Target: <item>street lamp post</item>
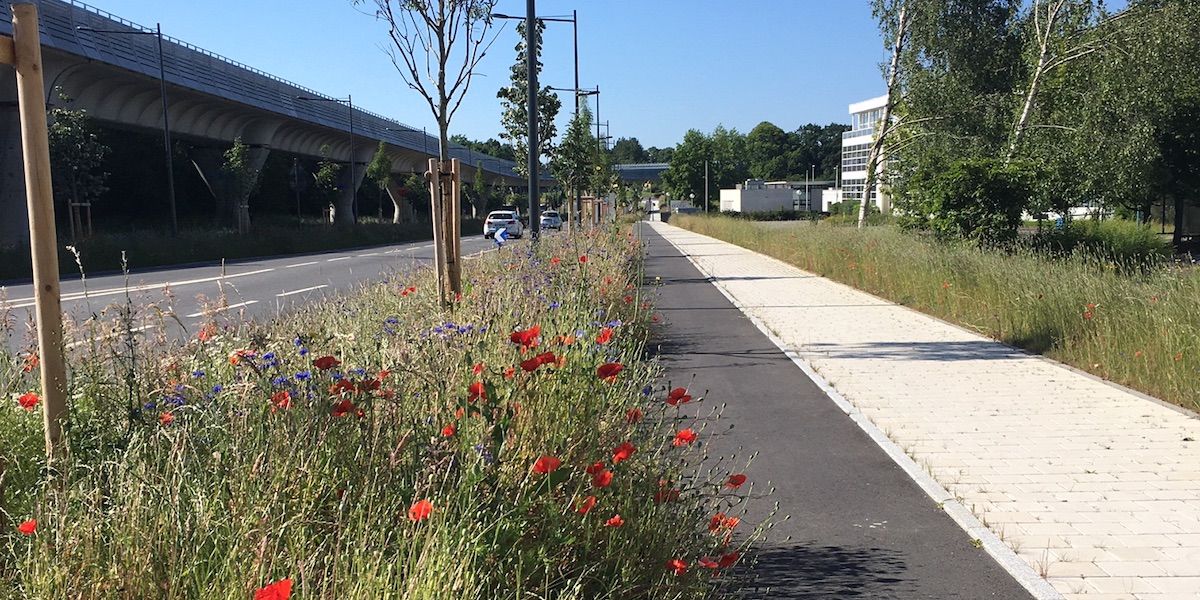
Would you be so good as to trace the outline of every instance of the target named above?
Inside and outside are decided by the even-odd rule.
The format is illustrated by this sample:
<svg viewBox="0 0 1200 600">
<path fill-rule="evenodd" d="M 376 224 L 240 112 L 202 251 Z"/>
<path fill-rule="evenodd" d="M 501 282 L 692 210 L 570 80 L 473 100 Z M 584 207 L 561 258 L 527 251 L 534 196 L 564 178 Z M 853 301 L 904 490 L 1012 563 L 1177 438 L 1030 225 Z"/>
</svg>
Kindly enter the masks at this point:
<svg viewBox="0 0 1200 600">
<path fill-rule="evenodd" d="M 82 26 L 75 27 L 77 31 L 85 31 L 93 33 L 119 35 L 156 35 L 159 66 L 160 91 L 162 110 L 164 152 L 168 187 L 168 201 L 172 236 L 178 236 L 178 226 L 175 185 L 171 150 L 172 146 L 169 122 L 167 89 L 165 78 L 165 63 L 163 45 L 163 38 L 160 22 L 154 31 L 130 30 L 105 30 Z"/>
<path fill-rule="evenodd" d="M 573 10 L 571 19 L 560 17 L 536 17 L 535 0 L 527 0 L 527 14 L 523 17 L 512 16 L 495 12 L 491 17 L 501 19 L 524 19 L 526 28 L 527 80 L 527 110 L 529 114 L 528 126 L 529 182 L 530 223 L 532 231 L 532 239 L 537 240 L 540 233 L 540 200 L 536 198 L 537 185 L 537 169 L 540 157 L 535 144 L 537 133 L 536 129 L 537 119 L 535 114 L 537 109 L 536 98 L 537 93 L 536 74 L 536 63 L 533 50 L 536 42 L 535 21 L 550 22 L 569 22 L 573 24 L 574 42 L 574 55 L 575 89 L 579 88 L 579 68 L 577 11 Z M 579 207 L 580 201 L 578 191 L 576 197 L 576 211 Z M 576 100 L 576 113 L 578 112 L 579 100 L 577 95 Z"/>
<path fill-rule="evenodd" d="M 347 105 L 349 112 L 348 118 L 349 124 L 350 148 L 350 186 L 353 190 L 352 213 L 353 221 L 357 224 L 358 212 L 357 183 L 356 174 L 357 176 L 355 161 L 356 141 L 354 130 L 354 111 L 352 99 L 352 95 L 348 94 L 346 99 L 318 97 L 297 96 L 296 100 L 319 102 L 333 102 Z"/>
</svg>

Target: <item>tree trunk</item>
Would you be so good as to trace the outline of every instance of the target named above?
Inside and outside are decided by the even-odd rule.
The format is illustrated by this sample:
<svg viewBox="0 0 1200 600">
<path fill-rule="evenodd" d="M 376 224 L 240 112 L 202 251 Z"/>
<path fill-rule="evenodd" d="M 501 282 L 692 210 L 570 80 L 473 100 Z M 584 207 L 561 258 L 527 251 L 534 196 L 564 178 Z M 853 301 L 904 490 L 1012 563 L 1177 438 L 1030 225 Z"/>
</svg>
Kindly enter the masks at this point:
<svg viewBox="0 0 1200 600">
<path fill-rule="evenodd" d="M 1176 194 L 1174 198 L 1174 230 L 1172 240 L 1172 244 L 1174 248 L 1179 249 L 1182 245 L 1185 221 L 1184 215 L 1186 208 L 1182 194 Z"/>
<path fill-rule="evenodd" d="M 1038 63 L 1032 75 L 1020 114 L 1014 126 L 1012 137 L 1006 157 L 1005 162 L 1010 163 L 1014 158 L 1028 126 L 1028 122 L 1033 110 L 1042 79 L 1049 63 L 1049 39 L 1055 23 L 1066 1 L 1059 0 L 1052 9 L 1048 10 L 1044 33 L 1041 29 L 1034 30 L 1039 39 L 1039 54 Z M 1039 7 L 1035 4 L 1032 10 L 1036 12 Z"/>
<path fill-rule="evenodd" d="M 884 114 L 868 153 L 867 176 L 865 181 L 859 208 L 858 225 L 860 229 L 865 227 L 868 210 L 868 204 L 871 200 L 871 192 L 875 185 L 880 160 L 886 137 L 891 131 L 891 116 L 898 96 L 897 84 L 900 58 L 909 26 L 908 2 L 901 4 L 888 76 L 887 88 L 888 98 L 884 108 Z"/>
</svg>

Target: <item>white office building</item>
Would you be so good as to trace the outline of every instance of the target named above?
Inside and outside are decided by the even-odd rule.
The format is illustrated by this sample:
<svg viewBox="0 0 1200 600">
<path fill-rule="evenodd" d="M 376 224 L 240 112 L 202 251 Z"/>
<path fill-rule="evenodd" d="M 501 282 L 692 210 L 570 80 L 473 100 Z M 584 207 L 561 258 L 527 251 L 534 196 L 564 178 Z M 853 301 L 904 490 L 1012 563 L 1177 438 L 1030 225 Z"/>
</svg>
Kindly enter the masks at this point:
<svg viewBox="0 0 1200 600">
<path fill-rule="evenodd" d="M 816 201 L 821 191 L 832 186 L 832 181 L 808 181 L 792 182 L 786 181 L 768 182 L 763 180 L 751 179 L 742 184 L 737 184 L 735 189 L 720 189 L 720 210 L 747 213 L 781 211 L 815 212 L 821 210 L 820 201 L 810 202 L 810 195 Z"/>
<path fill-rule="evenodd" d="M 839 193 L 841 202 L 857 202 L 862 199 L 867 176 L 867 164 L 870 145 L 874 142 L 876 130 L 883 118 L 884 109 L 889 98 L 885 95 L 849 105 L 849 112 L 851 116 L 851 130 L 843 134 L 842 145 L 841 184 Z M 886 163 L 880 160 L 876 184 L 870 192 L 870 200 L 886 214 L 891 211 L 890 199 L 879 191 L 878 178 L 883 172 Z"/>
</svg>

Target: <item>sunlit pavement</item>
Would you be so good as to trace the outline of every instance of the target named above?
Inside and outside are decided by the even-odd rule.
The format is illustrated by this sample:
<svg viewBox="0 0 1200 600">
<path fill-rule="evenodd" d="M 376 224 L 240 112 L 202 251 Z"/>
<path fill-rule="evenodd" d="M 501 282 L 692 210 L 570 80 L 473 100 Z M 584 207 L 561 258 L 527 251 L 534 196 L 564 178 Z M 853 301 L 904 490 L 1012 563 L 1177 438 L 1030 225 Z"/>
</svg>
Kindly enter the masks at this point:
<svg viewBox="0 0 1200 600">
<path fill-rule="evenodd" d="M 1024 564 L 1024 572 L 1043 576 L 1065 598 L 1200 599 L 1200 441 L 1200 421 L 1194 415 L 1040 357 L 1029 355 L 946 323 L 719 240 L 660 223 L 644 224 L 699 267 L 698 278 L 714 291 L 721 289 L 832 387 L 848 403 L 844 408 L 872 429 L 908 463 L 944 495 L 947 512 L 953 505 L 977 516 L 995 542 L 1008 547 Z M 803 423 L 818 418 L 800 386 L 767 408 L 774 423 L 792 414 Z M 786 442 L 795 463 L 831 460 L 810 449 L 801 434 Z M 764 394 L 732 391 L 716 399 L 738 405 L 763 402 Z M 713 352 L 721 347 L 721 335 L 705 335 L 702 329 L 694 334 Z M 942 544 L 921 535 L 908 540 L 914 546 Z M 795 526 L 798 537 L 814 524 L 804 516 Z M 874 492 L 896 503 L 897 491 L 888 487 Z M 840 465 L 850 473 L 864 468 L 854 461 Z M 825 482 L 797 480 L 792 485 L 819 487 Z M 782 430 L 766 440 L 788 439 Z M 853 501 L 831 494 L 829 502 Z M 663 297 L 673 297 L 670 284 Z"/>
</svg>

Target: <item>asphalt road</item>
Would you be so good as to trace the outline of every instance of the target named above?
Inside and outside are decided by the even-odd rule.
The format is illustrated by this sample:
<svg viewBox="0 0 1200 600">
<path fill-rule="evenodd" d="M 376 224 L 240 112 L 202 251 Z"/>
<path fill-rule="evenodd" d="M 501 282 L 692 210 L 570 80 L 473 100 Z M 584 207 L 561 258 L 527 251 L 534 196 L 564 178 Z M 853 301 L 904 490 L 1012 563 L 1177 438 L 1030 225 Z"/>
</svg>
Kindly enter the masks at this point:
<svg viewBox="0 0 1200 600">
<path fill-rule="evenodd" d="M 113 303 L 126 303 L 126 293 L 134 304 L 142 307 L 154 304 L 164 307 L 167 294 L 173 298 L 172 307 L 174 314 L 192 335 L 209 314 L 223 313 L 261 320 L 278 315 L 292 307 L 342 292 L 368 281 L 379 280 L 388 274 L 432 263 L 433 249 L 430 240 L 412 243 L 340 252 L 332 252 L 238 261 L 221 266 L 219 262 L 186 267 L 157 269 L 131 274 L 127 281 L 123 274 L 89 277 L 85 282 L 78 279 L 64 279 L 61 284 L 64 312 L 69 320 L 82 321 Z M 9 308 L 19 331 L 7 341 L 11 351 L 29 347 L 23 323 L 32 322 L 34 289 L 30 283 L 1 287 L 0 309 Z M 462 252 L 464 256 L 494 247 L 494 243 L 479 236 L 463 237 Z M 213 303 L 223 295 L 226 299 L 223 309 Z M 136 328 L 150 328 L 149 322 L 138 322 Z M 183 335 L 184 329 L 176 327 L 172 335 Z"/>
<path fill-rule="evenodd" d="M 751 502 L 747 523 L 762 522 L 776 501 L 781 515 L 791 515 L 770 532 L 756 570 L 756 586 L 744 595 L 755 598 L 984 599 L 1018 600 L 1031 598 L 984 550 L 973 547 L 972 541 L 904 472 L 672 245 L 647 227 L 640 228 L 648 253 L 645 273 L 650 283 L 658 275 L 663 281 L 657 308 L 663 316 L 651 344 L 673 385 L 689 385 L 693 395 L 706 394 L 707 402 L 687 407 L 692 416 L 706 413 L 716 404 L 729 403 L 715 429 L 724 432 L 707 442 L 710 457 L 761 452 L 746 471 L 759 493 L 775 485 L 774 495 Z"/>
</svg>

